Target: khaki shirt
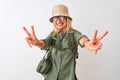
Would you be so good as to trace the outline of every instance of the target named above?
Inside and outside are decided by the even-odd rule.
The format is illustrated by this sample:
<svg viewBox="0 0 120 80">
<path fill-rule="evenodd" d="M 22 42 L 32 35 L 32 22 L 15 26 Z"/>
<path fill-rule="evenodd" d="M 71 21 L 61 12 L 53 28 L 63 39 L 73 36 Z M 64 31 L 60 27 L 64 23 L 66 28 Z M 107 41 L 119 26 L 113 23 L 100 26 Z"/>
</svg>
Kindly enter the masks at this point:
<svg viewBox="0 0 120 80">
<path fill-rule="evenodd" d="M 44 76 L 46 80 L 76 80 L 75 77 L 76 76 L 75 73 L 75 59 L 74 54 L 75 54 L 77 53 L 73 53 L 72 48 L 71 50 L 72 45 L 71 47 L 69 40 L 70 39 L 72 38 L 68 38 L 68 35 L 73 32 L 74 32 L 74 33 L 73 37 L 75 42 L 76 42 L 76 45 L 74 45 L 77 49 L 77 47 L 79 43 L 79 39 L 83 37 L 84 36 L 86 35 L 82 35 L 79 31 L 75 30 L 74 31 L 70 31 L 67 36 L 67 34 L 66 34 L 63 36 L 60 31 L 59 33 L 58 33 L 54 39 L 56 40 L 54 41 L 50 41 L 52 40 L 52 34 L 51 32 L 45 40 L 44 38 L 44 40 L 46 44 L 47 45 L 43 48 L 41 49 L 46 49 L 50 46 L 53 45 L 52 48 L 52 68 L 50 72 L 49 72 L 45 75 Z M 50 43 L 52 42 L 52 44 Z M 75 50 L 77 50 L 76 48 Z"/>
</svg>

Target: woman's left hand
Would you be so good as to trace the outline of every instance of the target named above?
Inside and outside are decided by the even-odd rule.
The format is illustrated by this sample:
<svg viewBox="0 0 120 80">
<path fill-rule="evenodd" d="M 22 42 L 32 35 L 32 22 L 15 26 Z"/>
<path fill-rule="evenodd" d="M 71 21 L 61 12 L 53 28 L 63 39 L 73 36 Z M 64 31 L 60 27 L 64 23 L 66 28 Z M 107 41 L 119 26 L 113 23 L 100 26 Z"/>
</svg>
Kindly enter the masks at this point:
<svg viewBox="0 0 120 80">
<path fill-rule="evenodd" d="M 94 35 L 93 33 L 93 38 L 89 41 L 85 43 L 86 48 L 90 50 L 95 51 L 95 55 L 97 52 L 97 51 L 101 49 L 103 44 L 102 44 L 101 40 L 108 34 L 108 31 L 105 31 L 101 36 L 97 37 L 98 30 L 95 30 Z"/>
</svg>

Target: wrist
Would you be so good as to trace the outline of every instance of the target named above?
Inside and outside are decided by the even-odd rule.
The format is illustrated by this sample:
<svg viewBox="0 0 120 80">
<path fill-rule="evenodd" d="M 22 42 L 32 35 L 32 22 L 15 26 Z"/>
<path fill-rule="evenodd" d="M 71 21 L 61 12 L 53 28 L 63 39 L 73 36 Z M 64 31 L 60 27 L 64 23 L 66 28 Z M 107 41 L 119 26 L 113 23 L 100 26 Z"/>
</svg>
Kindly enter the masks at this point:
<svg viewBox="0 0 120 80">
<path fill-rule="evenodd" d="M 83 46 L 87 46 L 85 45 L 91 40 L 88 39 L 83 42 Z"/>
</svg>

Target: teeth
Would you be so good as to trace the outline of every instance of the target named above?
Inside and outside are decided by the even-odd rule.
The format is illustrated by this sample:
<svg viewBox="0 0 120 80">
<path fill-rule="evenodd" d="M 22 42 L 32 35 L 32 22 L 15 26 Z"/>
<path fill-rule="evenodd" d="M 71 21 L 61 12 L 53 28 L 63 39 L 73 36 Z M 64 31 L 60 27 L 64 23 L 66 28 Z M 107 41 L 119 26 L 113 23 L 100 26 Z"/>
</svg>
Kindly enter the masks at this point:
<svg viewBox="0 0 120 80">
<path fill-rule="evenodd" d="M 61 24 L 58 24 L 58 26 L 61 26 Z"/>
<path fill-rule="evenodd" d="M 63 24 L 58 24 L 56 25 L 61 26 Z"/>
</svg>

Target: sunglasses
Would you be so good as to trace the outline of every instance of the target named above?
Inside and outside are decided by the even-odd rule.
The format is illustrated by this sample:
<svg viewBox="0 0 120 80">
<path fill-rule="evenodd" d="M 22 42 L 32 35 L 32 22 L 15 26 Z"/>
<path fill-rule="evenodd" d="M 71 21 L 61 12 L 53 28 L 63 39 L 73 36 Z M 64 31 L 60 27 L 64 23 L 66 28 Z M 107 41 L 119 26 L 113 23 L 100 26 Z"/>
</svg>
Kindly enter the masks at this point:
<svg viewBox="0 0 120 80">
<path fill-rule="evenodd" d="M 58 20 L 62 20 L 66 19 L 66 16 L 56 16 L 52 18 L 52 21 L 55 22 Z"/>
</svg>

